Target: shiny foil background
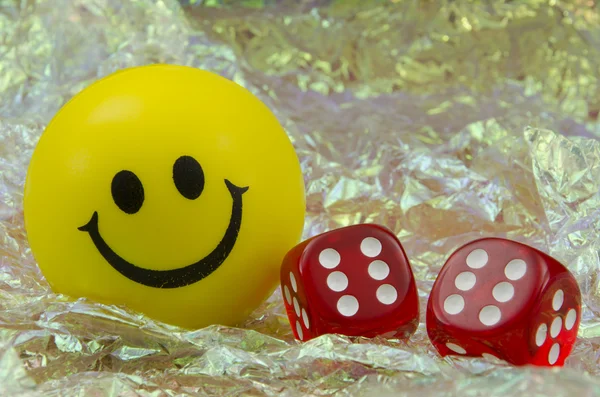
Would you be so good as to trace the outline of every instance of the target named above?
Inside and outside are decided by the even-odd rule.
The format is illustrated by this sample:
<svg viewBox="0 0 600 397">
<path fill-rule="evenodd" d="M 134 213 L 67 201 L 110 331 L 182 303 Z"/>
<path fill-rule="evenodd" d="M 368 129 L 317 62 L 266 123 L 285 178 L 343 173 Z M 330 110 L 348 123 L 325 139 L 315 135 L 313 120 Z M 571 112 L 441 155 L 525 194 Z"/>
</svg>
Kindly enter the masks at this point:
<svg viewBox="0 0 600 397">
<path fill-rule="evenodd" d="M 281 1 L 67 0 L 0 0 L 0 395 L 5 396 L 327 396 L 478 396 L 537 395 L 570 396 L 600 395 L 600 257 L 600 122 L 600 6 L 593 0 L 436 1 L 396 0 Z M 189 332 L 154 321 L 124 307 L 108 306 L 53 294 L 30 255 L 23 226 L 22 194 L 27 165 L 41 131 L 64 102 L 92 82 L 120 68 L 159 62 L 183 64 L 215 71 L 250 89 L 274 111 L 295 144 L 304 170 L 308 203 L 305 237 L 342 226 L 372 221 L 393 228 L 405 246 L 418 280 L 422 313 L 434 278 L 447 257 L 460 245 L 483 236 L 501 236 L 525 242 L 553 255 L 567 266 L 580 282 L 585 306 L 577 346 L 563 369 L 518 368 L 482 359 L 440 358 L 427 339 L 423 322 L 410 342 L 357 339 L 328 335 L 300 344 L 293 339 L 278 291 L 240 328 L 214 327 Z"/>
</svg>

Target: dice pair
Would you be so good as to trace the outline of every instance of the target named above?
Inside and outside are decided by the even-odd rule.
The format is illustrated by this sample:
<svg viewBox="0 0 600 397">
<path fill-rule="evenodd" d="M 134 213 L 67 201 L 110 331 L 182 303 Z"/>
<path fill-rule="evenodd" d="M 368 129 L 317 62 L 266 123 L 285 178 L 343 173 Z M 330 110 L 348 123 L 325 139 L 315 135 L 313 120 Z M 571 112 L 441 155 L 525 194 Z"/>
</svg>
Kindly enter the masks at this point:
<svg viewBox="0 0 600 397">
<path fill-rule="evenodd" d="M 441 355 L 493 356 L 516 365 L 532 364 L 542 366 L 563 365 L 575 342 L 580 319 L 581 295 L 576 280 L 566 268 L 553 258 L 531 247 L 509 240 L 497 238 L 486 238 L 466 244 L 451 255 L 437 277 L 429 297 L 426 319 L 428 337 Z M 415 332 L 419 321 L 419 304 L 416 285 L 410 263 L 400 242 L 390 230 L 379 225 L 362 224 L 331 231 L 306 240 L 287 253 L 281 268 L 281 282 L 285 306 L 295 337 L 304 341 L 326 333 L 336 333 L 350 336 L 408 338 Z"/>
</svg>

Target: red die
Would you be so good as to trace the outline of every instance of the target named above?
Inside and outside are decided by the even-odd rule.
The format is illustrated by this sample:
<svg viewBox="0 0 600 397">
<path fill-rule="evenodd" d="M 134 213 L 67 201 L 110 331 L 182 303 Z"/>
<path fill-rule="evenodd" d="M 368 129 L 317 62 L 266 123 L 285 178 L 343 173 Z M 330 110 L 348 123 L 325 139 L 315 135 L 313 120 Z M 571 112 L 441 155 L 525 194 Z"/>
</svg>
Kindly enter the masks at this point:
<svg viewBox="0 0 600 397">
<path fill-rule="evenodd" d="M 281 269 L 281 283 L 287 314 L 296 338 L 300 340 L 307 340 L 326 333 L 335 333 L 350 336 L 372 337 L 377 336 L 404 338 L 410 336 L 418 325 L 419 310 L 416 285 L 408 259 L 399 241 L 391 231 L 381 226 L 370 224 L 361 224 L 330 231 L 307 240 L 290 250 L 284 259 Z"/>
<path fill-rule="evenodd" d="M 577 282 L 571 273 L 555 259 L 533 248 L 517 242 L 498 238 L 485 238 L 467 244 L 452 254 L 440 272 L 433 286 L 428 303 L 426 318 L 428 336 L 442 356 L 456 354 L 474 357 L 492 355 L 515 365 L 562 366 L 571 351 L 576 339 L 580 320 L 581 295 Z"/>
</svg>

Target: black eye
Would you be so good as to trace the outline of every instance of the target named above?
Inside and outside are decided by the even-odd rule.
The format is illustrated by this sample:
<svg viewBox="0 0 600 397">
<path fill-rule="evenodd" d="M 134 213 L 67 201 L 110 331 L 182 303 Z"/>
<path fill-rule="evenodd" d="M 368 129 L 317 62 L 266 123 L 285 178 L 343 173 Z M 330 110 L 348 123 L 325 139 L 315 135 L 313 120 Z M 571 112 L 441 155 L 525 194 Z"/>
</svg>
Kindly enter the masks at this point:
<svg viewBox="0 0 600 397">
<path fill-rule="evenodd" d="M 173 166 L 173 179 L 176 187 L 180 194 L 186 198 L 192 200 L 198 198 L 202 192 L 204 187 L 204 174 L 200 165 L 193 157 L 187 156 L 182 156 L 176 160 Z"/>
<path fill-rule="evenodd" d="M 117 173 L 113 178 L 111 186 L 112 197 L 116 205 L 124 212 L 128 214 L 133 214 L 139 211 L 144 201 L 144 191 L 143 186 L 140 180 L 133 172 L 124 170 Z"/>
</svg>

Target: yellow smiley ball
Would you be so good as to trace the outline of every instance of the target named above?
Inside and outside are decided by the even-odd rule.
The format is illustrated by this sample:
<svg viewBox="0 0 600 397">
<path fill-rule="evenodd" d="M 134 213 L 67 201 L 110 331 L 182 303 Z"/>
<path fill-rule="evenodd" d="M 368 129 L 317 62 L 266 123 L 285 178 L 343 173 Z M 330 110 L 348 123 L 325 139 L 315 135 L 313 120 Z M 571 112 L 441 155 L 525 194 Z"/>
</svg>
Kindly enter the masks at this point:
<svg viewBox="0 0 600 397">
<path fill-rule="evenodd" d="M 125 305 L 158 320 L 188 328 L 199 328 L 213 324 L 238 325 L 270 295 L 278 284 L 280 263 L 286 252 L 300 240 L 304 222 L 305 204 L 304 187 L 300 164 L 291 142 L 271 111 L 246 89 L 218 75 L 188 67 L 165 65 L 153 65 L 122 70 L 94 83 L 70 100 L 57 114 L 43 133 L 34 151 L 28 171 L 24 196 L 25 224 L 32 253 L 54 291 L 76 298 L 84 297 L 110 304 Z"/>
</svg>

